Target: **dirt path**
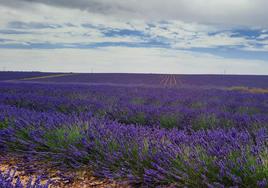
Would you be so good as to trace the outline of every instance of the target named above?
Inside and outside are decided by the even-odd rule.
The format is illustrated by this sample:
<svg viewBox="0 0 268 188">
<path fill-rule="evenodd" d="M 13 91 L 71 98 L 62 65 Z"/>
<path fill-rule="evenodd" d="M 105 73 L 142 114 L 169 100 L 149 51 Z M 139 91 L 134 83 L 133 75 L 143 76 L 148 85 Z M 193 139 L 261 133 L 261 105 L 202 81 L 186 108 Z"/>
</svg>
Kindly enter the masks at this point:
<svg viewBox="0 0 268 188">
<path fill-rule="evenodd" d="M 16 168 L 15 178 L 19 177 L 23 185 L 27 185 L 26 184 L 32 176 L 34 180 L 39 176 L 45 176 L 54 182 L 50 187 L 53 188 L 109 188 L 128 188 L 132 187 L 124 183 L 120 183 L 107 179 L 101 179 L 94 176 L 92 174 L 88 169 L 82 169 L 74 171 L 70 169 L 71 170 L 67 172 L 63 172 L 57 169 L 52 167 L 48 167 L 43 163 L 39 162 L 35 162 L 31 164 L 19 161 L 23 159 L 17 159 L 10 157 L 0 157 L 0 171 L 4 173 L 11 169 L 13 172 Z M 36 170 L 31 173 L 25 171 L 29 171 L 29 166 Z M 41 180 L 42 184 L 46 184 L 47 179 Z"/>
</svg>

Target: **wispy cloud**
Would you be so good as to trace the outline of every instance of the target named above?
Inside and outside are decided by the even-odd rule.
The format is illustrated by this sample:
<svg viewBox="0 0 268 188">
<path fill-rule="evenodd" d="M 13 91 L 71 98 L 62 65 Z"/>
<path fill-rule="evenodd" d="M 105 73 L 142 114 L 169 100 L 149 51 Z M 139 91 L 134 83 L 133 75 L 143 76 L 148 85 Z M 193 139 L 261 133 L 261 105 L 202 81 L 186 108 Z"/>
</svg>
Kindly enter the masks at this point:
<svg viewBox="0 0 268 188">
<path fill-rule="evenodd" d="M 62 27 L 60 26 L 62 25 L 55 24 L 51 24 L 36 22 L 28 22 L 30 23 L 26 22 L 16 21 L 11 21 L 13 22 L 9 22 L 7 26 L 8 28 L 21 29 L 54 29 Z"/>
<path fill-rule="evenodd" d="M 26 31 L 22 31 L 10 29 L 0 29 L 0 34 L 6 35 L 14 35 L 29 34 L 33 34 L 30 32 Z M 9 36 L 5 36 L 7 37 Z"/>
</svg>

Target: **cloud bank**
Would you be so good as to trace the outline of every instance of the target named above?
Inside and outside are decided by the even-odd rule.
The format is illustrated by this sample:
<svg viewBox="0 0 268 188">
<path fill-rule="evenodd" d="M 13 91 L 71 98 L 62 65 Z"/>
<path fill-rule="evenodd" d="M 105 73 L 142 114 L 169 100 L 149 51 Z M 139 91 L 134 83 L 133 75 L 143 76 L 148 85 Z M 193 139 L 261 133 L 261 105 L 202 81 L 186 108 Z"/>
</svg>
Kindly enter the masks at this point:
<svg viewBox="0 0 268 188">
<path fill-rule="evenodd" d="M 51 6 L 61 7 L 73 9 L 78 9 L 92 13 L 102 14 L 104 15 L 130 19 L 131 18 L 155 20 L 153 19 L 162 20 L 180 20 L 188 22 L 208 23 L 219 24 L 235 25 L 268 26 L 267 20 L 268 14 L 267 9 L 268 5 L 268 1 L 264 0 L 209 0 L 191 0 L 193 1 L 185 0 L 145 0 L 143 1 L 133 0 L 74 0 L 5 0 L 0 0 L 0 4 L 7 6 L 17 7 L 17 8 L 34 6 L 34 4 L 43 4 Z"/>
<path fill-rule="evenodd" d="M 257 74 L 262 75 L 267 74 L 268 66 L 266 62 L 258 60 L 242 60 L 223 58 L 207 54 L 194 53 L 185 51 L 180 51 L 167 49 L 165 50 L 157 48 L 137 48 L 115 47 L 105 47 L 100 50 L 98 49 L 87 50 L 83 49 L 49 49 L 44 51 L 35 49 L 36 50 L 23 50 L 17 49 L 13 50 L 5 49 L 0 51 L 1 62 L 5 61 L 5 70 L 22 70 L 26 71 L 33 70 L 37 71 L 40 70 L 51 72 L 105 72 L 117 73 L 121 72 L 136 73 L 150 73 L 197 74 L 223 74 L 224 72 L 228 74 Z M 255 73 L 251 73 L 253 69 Z"/>
<path fill-rule="evenodd" d="M 102 71 L 113 72 L 118 70 L 130 72 L 141 71 L 170 73 L 221 73 L 225 69 L 230 69 L 229 73 L 250 74 L 268 74 L 268 23 L 266 19 L 268 15 L 267 9 L 268 1 L 262 0 L 251 1 L 247 0 L 195 0 L 191 1 L 181 0 L 168 0 L 164 2 L 159 0 L 145 0 L 141 2 L 136 0 L 78 0 L 74 1 L 68 0 L 0 0 L 0 50 L 2 54 L 0 58 L 0 66 L 10 70 L 20 67 L 21 69 L 46 70 L 48 65 L 50 71 L 57 70 L 66 70 L 59 68 L 61 59 L 68 64 L 66 71 L 87 70 L 81 67 L 92 67 Z M 43 57 L 47 64 L 33 64 L 29 62 L 43 62 Z M 78 56 L 86 57 L 93 61 L 86 61 Z M 162 68 L 166 65 L 172 68 Z M 122 58 L 122 53 L 127 55 Z M 96 68 L 101 66 L 107 68 Z"/>
</svg>

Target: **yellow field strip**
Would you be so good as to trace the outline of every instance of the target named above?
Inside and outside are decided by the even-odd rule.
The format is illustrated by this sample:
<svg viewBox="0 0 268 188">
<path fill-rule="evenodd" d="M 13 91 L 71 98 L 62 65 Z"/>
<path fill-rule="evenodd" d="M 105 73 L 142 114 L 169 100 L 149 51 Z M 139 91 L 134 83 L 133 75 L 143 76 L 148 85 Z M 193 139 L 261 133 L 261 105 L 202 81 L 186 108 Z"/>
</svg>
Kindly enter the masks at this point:
<svg viewBox="0 0 268 188">
<path fill-rule="evenodd" d="M 65 76 L 74 75 L 73 73 L 69 73 L 67 74 L 58 74 L 45 76 L 33 77 L 20 79 L 17 80 L 24 81 L 30 80 L 43 79 L 50 78 L 61 77 Z"/>
<path fill-rule="evenodd" d="M 263 93 L 268 94 L 268 89 L 258 88 L 254 88 L 242 87 L 238 86 L 236 87 L 231 87 L 226 89 L 228 90 L 241 91 L 245 92 L 254 93 Z"/>
</svg>

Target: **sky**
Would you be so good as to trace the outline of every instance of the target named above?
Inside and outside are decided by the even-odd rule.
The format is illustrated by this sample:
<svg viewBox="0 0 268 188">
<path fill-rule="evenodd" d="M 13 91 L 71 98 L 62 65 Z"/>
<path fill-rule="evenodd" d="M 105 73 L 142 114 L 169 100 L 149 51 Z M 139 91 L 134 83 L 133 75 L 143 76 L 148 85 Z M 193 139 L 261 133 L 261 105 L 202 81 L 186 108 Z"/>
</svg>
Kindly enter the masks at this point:
<svg viewBox="0 0 268 188">
<path fill-rule="evenodd" d="M 34 0 L 0 0 L 0 70 L 17 71 L 75 72 L 115 72 L 148 73 L 193 74 L 251 74 L 268 75 L 268 0 L 157 0 Z"/>
</svg>

